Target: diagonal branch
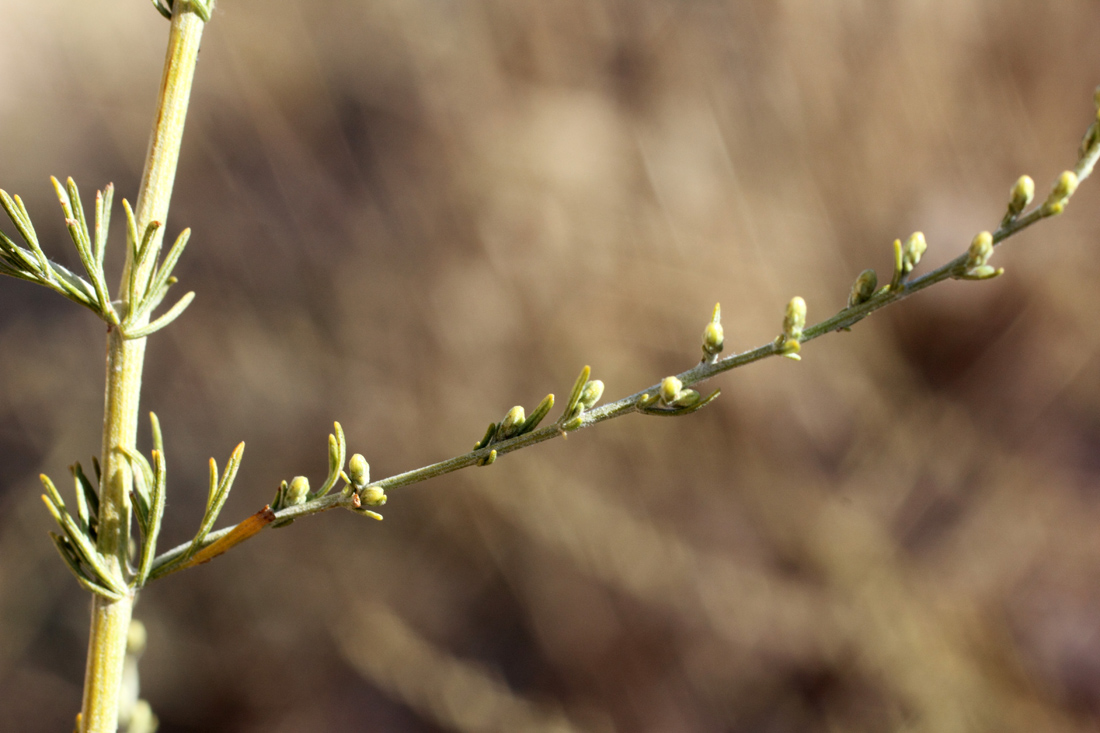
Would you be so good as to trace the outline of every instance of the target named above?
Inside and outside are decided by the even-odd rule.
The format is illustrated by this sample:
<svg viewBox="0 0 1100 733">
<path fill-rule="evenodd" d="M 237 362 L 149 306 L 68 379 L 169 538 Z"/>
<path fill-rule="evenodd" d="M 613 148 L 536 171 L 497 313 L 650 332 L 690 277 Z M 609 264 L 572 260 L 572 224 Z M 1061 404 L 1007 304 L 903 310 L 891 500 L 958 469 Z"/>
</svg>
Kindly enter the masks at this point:
<svg viewBox="0 0 1100 733">
<path fill-rule="evenodd" d="M 1021 213 L 1031 201 L 1034 187 L 1029 178 L 1023 176 L 1013 189 L 1008 212 L 994 233 L 981 232 L 966 252 L 926 274 L 908 281 L 906 277 L 923 252 L 923 235 L 919 235 L 920 251 L 908 261 L 908 268 L 896 273 L 890 285 L 857 299 L 853 293 L 853 303 L 826 319 L 804 329 L 805 305 L 799 297 L 793 300 L 779 338 L 754 349 L 721 359 L 714 358 L 722 346 L 718 309 L 704 333 L 704 360 L 696 366 L 645 389 L 602 406 L 577 412 L 576 406 L 583 388 L 588 384 L 589 368 L 585 367 L 575 385 L 564 415 L 554 424 L 502 439 L 498 426 L 494 423 L 474 450 L 452 458 L 376 481 L 354 491 L 350 483 L 342 490 L 267 514 L 261 526 L 253 516 L 236 526 L 208 533 L 199 548 L 187 542 L 155 558 L 150 580 L 194 563 L 174 565 L 186 552 L 202 551 L 204 562 L 258 533 L 263 527 L 285 525 L 294 519 L 340 508 L 381 517 L 363 508 L 361 497 L 370 491 L 383 498 L 372 505 L 384 503 L 384 491 L 414 484 L 476 465 L 487 466 L 500 456 L 632 413 L 674 415 L 688 414 L 714 400 L 718 392 L 700 400 L 697 393 L 686 404 L 680 401 L 690 386 L 700 384 L 720 374 L 774 356 L 798 357 L 799 345 L 833 332 L 848 330 L 866 316 L 947 279 L 987 279 L 1000 273 L 985 265 L 992 248 L 1043 219 L 1061 214 L 1080 182 L 1090 175 L 1100 155 L 1100 89 L 1096 90 L 1097 117 L 1086 131 L 1075 168 L 1060 175 L 1047 199 L 1026 214 Z M 903 250 L 900 242 L 895 244 L 898 252 L 898 270 L 902 270 Z M 977 248 L 984 242 L 984 254 Z"/>
</svg>

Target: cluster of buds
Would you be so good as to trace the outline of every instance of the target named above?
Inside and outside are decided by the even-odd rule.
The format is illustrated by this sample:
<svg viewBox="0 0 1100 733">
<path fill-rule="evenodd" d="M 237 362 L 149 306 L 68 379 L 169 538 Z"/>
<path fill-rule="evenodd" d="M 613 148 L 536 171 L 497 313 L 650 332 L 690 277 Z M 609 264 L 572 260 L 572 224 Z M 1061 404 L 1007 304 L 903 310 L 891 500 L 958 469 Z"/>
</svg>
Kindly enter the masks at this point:
<svg viewBox="0 0 1100 733">
<path fill-rule="evenodd" d="M 601 380 L 589 380 L 591 373 L 591 367 L 586 365 L 582 370 L 575 382 L 562 416 L 559 420 L 560 428 L 567 432 L 579 428 L 583 423 L 582 417 L 585 412 L 592 409 L 602 397 L 605 387 Z"/>
<path fill-rule="evenodd" d="M 364 505 L 376 507 L 385 505 L 387 498 L 382 487 L 370 486 L 370 467 L 364 456 L 358 453 L 351 456 L 345 472 L 346 440 L 341 425 L 337 422 L 334 426 L 334 434 L 329 434 L 329 473 L 325 481 L 317 490 L 313 491 L 308 476 L 296 476 L 290 482 L 282 481 L 271 504 L 271 508 L 276 511 L 291 507 L 300 506 L 323 497 L 330 492 L 341 478 L 345 483 L 341 494 L 351 499 L 350 510 L 381 520 L 382 516 L 365 508 Z M 275 521 L 271 527 L 285 526 L 293 522 L 294 518 L 284 518 Z"/>
<path fill-rule="evenodd" d="M 1043 204 L 1041 210 L 1043 216 L 1053 216 L 1062 213 L 1069 199 L 1077 189 L 1079 182 L 1077 175 L 1072 171 L 1066 170 L 1059 176 L 1046 200 Z"/>
<path fill-rule="evenodd" d="M 720 321 L 721 313 L 720 308 L 720 304 L 716 304 L 713 313 L 711 321 L 705 327 L 702 338 L 702 349 L 704 354 L 703 361 L 707 363 L 715 363 L 724 346 L 724 331 Z"/>
<path fill-rule="evenodd" d="M 348 482 L 362 502 L 370 506 L 381 506 L 386 503 L 387 497 L 382 488 L 370 485 L 370 467 L 364 456 L 357 453 L 352 456 L 348 464 L 347 477 Z"/>
<path fill-rule="evenodd" d="M 806 323 L 807 308 L 805 300 L 796 295 L 788 304 L 786 310 L 783 322 L 783 331 L 777 339 L 776 343 L 779 353 L 794 360 L 799 360 L 800 343 Z"/>
<path fill-rule="evenodd" d="M 992 233 L 986 231 L 982 231 L 974 237 L 968 249 L 967 256 L 962 271 L 957 277 L 962 279 L 981 280 L 993 278 L 1003 274 L 1003 268 L 993 268 L 988 262 L 993 253 L 994 245 Z"/>
<path fill-rule="evenodd" d="M 685 389 L 680 379 L 674 376 L 668 376 L 663 379 L 660 385 L 658 395 L 662 403 L 671 407 L 690 407 L 699 402 L 700 396 L 698 392 L 692 389 Z"/>
<path fill-rule="evenodd" d="M 927 243 L 923 233 L 918 231 L 911 234 L 903 244 L 900 239 L 894 241 L 895 264 L 893 277 L 890 287 L 890 291 L 896 291 L 902 286 L 908 276 L 914 269 L 927 249 Z"/>
<path fill-rule="evenodd" d="M 517 405 L 510 409 L 499 423 L 490 423 L 482 439 L 474 445 L 473 450 L 477 451 L 489 446 L 524 434 L 533 431 L 545 417 L 554 404 L 554 395 L 550 394 L 542 400 L 531 414 L 527 416 L 524 407 Z M 496 460 L 497 452 L 493 450 L 478 461 L 479 465 L 489 465 Z"/>
</svg>

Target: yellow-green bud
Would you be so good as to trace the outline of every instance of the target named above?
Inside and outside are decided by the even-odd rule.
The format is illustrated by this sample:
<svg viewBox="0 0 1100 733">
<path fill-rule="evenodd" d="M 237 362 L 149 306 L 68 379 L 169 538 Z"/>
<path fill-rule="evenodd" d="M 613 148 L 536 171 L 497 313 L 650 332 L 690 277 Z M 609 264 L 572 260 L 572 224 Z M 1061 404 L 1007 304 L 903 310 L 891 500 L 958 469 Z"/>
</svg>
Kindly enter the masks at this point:
<svg viewBox="0 0 1100 733">
<path fill-rule="evenodd" d="M 682 382 L 676 376 L 670 376 L 663 379 L 660 386 L 660 396 L 663 402 L 671 404 L 679 395 L 682 390 Z"/>
<path fill-rule="evenodd" d="M 800 350 L 800 342 L 793 339 L 786 339 L 781 335 L 778 340 L 779 353 L 787 358 L 798 361 L 801 361 Z"/>
<path fill-rule="evenodd" d="M 1066 198 L 1072 195 L 1080 184 L 1075 173 L 1067 170 L 1062 173 L 1057 180 L 1051 194 L 1060 199 Z"/>
<path fill-rule="evenodd" d="M 524 407 L 517 405 L 510 409 L 500 424 L 497 432 L 498 438 L 502 440 L 511 437 L 515 434 L 525 421 L 526 417 Z"/>
<path fill-rule="evenodd" d="M 783 325 L 783 332 L 786 337 L 791 340 L 798 340 L 801 336 L 806 323 L 807 308 L 806 303 L 803 298 L 796 296 L 788 303 L 786 310 Z"/>
<path fill-rule="evenodd" d="M 365 458 L 362 454 L 356 453 L 351 458 L 348 464 L 348 476 L 353 487 L 358 491 L 364 488 L 370 481 L 370 472 L 369 465 Z"/>
<path fill-rule="evenodd" d="M 989 259 L 993 253 L 993 238 L 990 232 L 986 231 L 982 231 L 974 237 L 968 251 L 966 266 L 966 270 L 974 270 L 980 267 L 986 266 Z"/>
<path fill-rule="evenodd" d="M 292 506 L 299 505 L 305 502 L 310 490 L 310 486 L 308 478 L 304 476 L 296 476 L 290 483 L 286 495 L 286 506 Z"/>
<path fill-rule="evenodd" d="M 877 275 L 873 269 L 866 269 L 859 274 L 851 289 L 848 301 L 848 307 L 853 307 L 868 301 L 872 297 L 877 286 Z"/>
<path fill-rule="evenodd" d="M 1022 175 L 1016 182 L 1012 188 L 1011 192 L 1011 196 L 1008 208 L 1011 215 L 1015 216 L 1019 214 L 1030 204 L 1034 197 L 1035 185 L 1033 179 L 1026 175 Z"/>
<path fill-rule="evenodd" d="M 370 506 L 381 506 L 386 503 L 387 497 L 383 489 L 376 486 L 369 486 L 359 493 L 362 502 Z"/>
<path fill-rule="evenodd" d="M 917 231 L 910 235 L 905 242 L 902 249 L 903 273 L 909 273 L 916 267 L 927 248 L 927 243 L 922 232 Z"/>
<path fill-rule="evenodd" d="M 993 278 L 1003 273 L 1003 268 L 995 268 L 989 265 L 982 265 L 967 271 L 967 279 L 981 280 Z"/>
<path fill-rule="evenodd" d="M 1056 181 L 1054 186 L 1043 206 L 1043 212 L 1047 215 L 1055 215 L 1061 213 L 1067 200 L 1075 191 L 1079 183 L 1076 173 L 1067 170 L 1062 173 Z"/>
<path fill-rule="evenodd" d="M 582 406 L 584 410 L 589 410 L 599 401 L 604 391 L 604 383 L 600 380 L 593 380 L 586 383 L 582 391 L 578 404 Z"/>
<path fill-rule="evenodd" d="M 720 321 L 720 303 L 716 304 L 712 315 L 712 319 L 705 328 L 702 339 L 702 348 L 706 357 L 715 357 L 723 350 L 724 342 L 724 331 Z"/>
<path fill-rule="evenodd" d="M 707 324 L 704 330 L 702 342 L 702 348 L 705 354 L 709 356 L 715 356 L 723 351 L 724 343 L 724 329 L 720 323 L 711 322 Z"/>
</svg>

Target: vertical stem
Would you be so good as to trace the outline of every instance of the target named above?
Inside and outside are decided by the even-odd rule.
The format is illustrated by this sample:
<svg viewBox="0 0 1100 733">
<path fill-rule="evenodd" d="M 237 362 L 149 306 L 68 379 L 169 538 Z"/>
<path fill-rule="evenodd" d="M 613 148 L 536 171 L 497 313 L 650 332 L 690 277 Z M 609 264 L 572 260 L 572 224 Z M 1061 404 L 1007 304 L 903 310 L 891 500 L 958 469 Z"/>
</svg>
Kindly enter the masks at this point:
<svg viewBox="0 0 1100 733">
<path fill-rule="evenodd" d="M 119 448 L 135 449 L 145 345 L 145 339 L 124 340 L 117 328 L 109 330 L 107 345 L 106 378 L 98 550 L 121 579 L 128 574 L 131 505 L 129 495 L 133 483 L 128 464 Z M 191 88 L 204 24 L 185 0 L 176 0 L 156 114 L 135 213 L 140 238 L 151 221 L 164 222 L 168 213 Z M 84 733 L 114 733 L 117 729 L 122 672 L 133 601 L 133 594 L 115 602 L 95 595 L 93 603 L 80 730 Z M 125 299 L 130 269 L 136 267 L 128 247 L 120 294 Z M 148 262 L 137 275 L 145 278 L 152 263 Z"/>
</svg>

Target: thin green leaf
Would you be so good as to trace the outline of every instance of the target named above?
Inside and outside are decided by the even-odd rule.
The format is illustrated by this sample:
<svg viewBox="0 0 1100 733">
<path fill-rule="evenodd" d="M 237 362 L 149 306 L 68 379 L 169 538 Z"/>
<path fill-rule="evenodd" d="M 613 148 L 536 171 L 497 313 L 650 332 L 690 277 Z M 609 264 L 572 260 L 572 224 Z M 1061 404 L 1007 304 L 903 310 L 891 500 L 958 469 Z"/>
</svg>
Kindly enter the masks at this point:
<svg viewBox="0 0 1100 733">
<path fill-rule="evenodd" d="M 204 511 L 204 516 L 209 513 L 217 495 L 218 487 L 220 482 L 219 477 L 219 470 L 215 459 L 212 456 L 209 460 L 209 467 L 208 496 Z"/>
<path fill-rule="evenodd" d="M 46 257 L 39 244 L 38 239 L 26 210 L 19 195 L 9 196 L 6 191 L 0 190 L 0 203 L 3 207 L 25 241 L 31 248 L 37 262 L 36 269 L 39 275 L 48 278 L 50 270 Z"/>
<path fill-rule="evenodd" d="M 53 276 L 49 282 L 44 283 L 53 289 L 65 295 L 76 302 L 87 307 L 99 315 L 100 309 L 97 295 L 92 285 L 79 276 L 61 265 L 47 260 L 51 275 Z"/>
<path fill-rule="evenodd" d="M 48 510 L 60 528 L 64 529 L 65 524 L 62 518 L 62 511 L 52 499 L 49 495 L 43 494 L 42 498 Z"/>
<path fill-rule="evenodd" d="M 141 304 L 134 310 L 134 314 L 129 320 L 133 321 L 152 311 L 163 299 L 169 285 L 175 282 L 171 274 L 182 254 L 190 238 L 191 230 L 186 228 L 179 236 L 152 277 Z"/>
<path fill-rule="evenodd" d="M 40 474 L 39 478 L 43 484 L 50 498 L 59 511 L 66 511 L 66 505 L 56 487 L 50 478 L 44 474 Z"/>
<path fill-rule="evenodd" d="M 150 488 L 146 481 L 143 470 L 133 470 L 133 489 L 131 493 L 131 499 L 140 530 L 143 536 L 147 535 L 149 531 L 150 501 Z"/>
<path fill-rule="evenodd" d="M 126 273 L 126 290 L 125 295 L 130 308 L 136 307 L 133 297 L 136 275 L 139 265 L 138 253 L 139 249 L 139 237 L 136 219 L 131 206 L 127 199 L 123 198 L 122 203 L 126 219 L 128 262 L 128 269 Z"/>
<path fill-rule="evenodd" d="M 150 496 L 149 489 L 155 482 L 155 478 L 153 469 L 150 463 L 140 452 L 119 445 L 119 450 L 130 460 L 131 468 L 136 478 L 140 472 L 143 482 L 139 488 L 142 496 L 148 506 Z"/>
<path fill-rule="evenodd" d="M 140 265 L 139 269 L 145 269 L 146 266 L 156 259 L 159 253 L 159 248 L 157 235 L 163 223 L 159 221 L 152 221 L 147 226 L 142 239 L 141 245 L 137 253 L 137 261 Z"/>
<path fill-rule="evenodd" d="M 70 235 L 83 262 L 87 262 L 90 257 L 90 242 L 82 210 L 80 208 L 78 191 L 73 197 L 75 186 L 71 178 L 67 179 L 70 186 L 68 191 L 63 187 L 56 177 L 51 176 L 50 180 L 54 188 L 62 209 Z"/>
<path fill-rule="evenodd" d="M 78 465 L 75 464 L 69 468 L 74 480 L 74 491 L 76 503 L 78 519 L 83 528 L 91 534 L 91 529 L 93 522 L 89 509 L 86 493 L 81 481 L 82 475 L 78 475 Z"/>
<path fill-rule="evenodd" d="M 64 510 L 64 503 L 53 505 L 59 497 L 55 488 L 51 491 L 52 484 L 47 477 L 42 476 L 43 483 L 53 496 L 42 496 L 48 509 L 65 532 L 67 538 L 82 562 L 94 572 L 100 582 L 115 593 L 124 594 L 124 590 L 115 586 L 115 579 L 110 571 L 104 563 L 98 551 L 68 512 Z"/>
<path fill-rule="evenodd" d="M 135 581 L 136 588 L 143 586 L 148 578 L 156 552 L 156 546 L 162 522 L 166 499 L 166 465 L 162 449 L 155 449 L 152 453 L 155 468 L 156 480 L 153 491 L 149 530 L 144 536 L 142 545 L 138 571 Z M 154 442 L 159 443 L 159 428 L 153 415 L 154 427 Z"/>
<path fill-rule="evenodd" d="M 68 177 L 66 181 L 66 185 L 73 208 L 73 212 L 76 216 L 82 233 L 90 251 L 91 243 L 91 239 L 85 216 L 84 209 L 77 185 L 72 177 Z"/>
<path fill-rule="evenodd" d="M 123 594 L 115 592 L 87 577 L 75 553 L 68 544 L 66 539 L 50 531 L 50 536 L 57 548 L 59 553 L 81 586 L 89 592 L 117 601 L 123 599 Z"/>
<path fill-rule="evenodd" d="M 111 182 L 101 191 L 96 194 L 96 226 L 94 246 L 94 254 L 98 269 L 102 272 L 104 263 L 106 244 L 108 236 L 113 200 L 114 187 Z"/>
<path fill-rule="evenodd" d="M 325 482 L 314 494 L 314 498 L 325 496 L 335 485 L 340 478 L 346 458 L 346 442 L 344 433 L 339 422 L 334 422 L 335 435 L 329 434 L 329 472 Z"/>
<path fill-rule="evenodd" d="M 146 337 L 160 330 L 170 324 L 182 314 L 194 299 L 195 293 L 192 291 L 186 294 L 174 305 L 165 313 L 157 319 L 144 327 L 125 331 L 123 335 L 128 339 L 136 339 Z"/>
<path fill-rule="evenodd" d="M 491 442 L 496 433 L 498 426 L 497 422 L 491 422 L 488 427 L 485 434 L 481 440 L 474 446 L 473 450 L 476 451 L 488 446 Z"/>
<path fill-rule="evenodd" d="M 163 436 L 159 420 L 155 412 L 150 412 L 149 416 L 151 424 L 151 429 L 154 449 L 160 452 L 163 457 L 164 453 Z"/>
<path fill-rule="evenodd" d="M 152 274 L 152 268 L 150 260 L 155 261 L 157 254 L 154 242 L 158 239 L 156 235 L 163 223 L 157 221 L 153 221 L 148 224 L 142 237 L 140 245 L 135 244 L 131 251 L 131 260 L 128 275 L 128 296 L 127 301 L 134 310 L 138 310 L 142 298 L 148 290 L 149 280 Z M 135 316 L 129 314 L 126 319 L 127 323 L 133 323 Z M 139 278 L 144 273 L 145 282 L 139 282 Z"/>
<path fill-rule="evenodd" d="M 37 260 L 30 251 L 16 244 L 0 231 L 0 247 L 3 251 L 6 259 L 11 263 L 12 268 L 24 274 L 14 276 L 40 281 L 41 276 Z M 5 193 L 0 190 L 0 194 Z"/>
<path fill-rule="evenodd" d="M 176 284 L 178 281 L 176 277 L 169 277 L 165 283 L 157 290 L 150 290 L 146 295 L 142 303 L 141 308 L 142 312 L 146 313 L 154 311 L 163 301 L 169 292 L 170 286 Z"/>
<path fill-rule="evenodd" d="M 182 558 L 188 558 L 201 547 L 203 541 L 212 528 L 229 495 L 243 455 L 245 445 L 242 441 L 235 449 L 228 460 L 224 474 L 212 494 L 198 532 L 195 536 L 189 548 Z M 217 476 L 216 463 L 211 459 L 211 466 L 212 490 Z"/>
<path fill-rule="evenodd" d="M 172 14 L 170 9 L 161 5 L 160 0 L 151 0 L 153 5 L 158 12 L 167 19 L 171 20 Z"/>
<path fill-rule="evenodd" d="M 70 237 L 76 247 L 82 263 L 91 283 L 98 306 L 95 310 L 110 323 L 117 323 L 117 314 L 114 313 L 103 277 L 102 263 L 93 251 L 93 246 L 78 188 L 70 176 L 64 189 L 55 177 L 50 178 L 62 207 Z M 99 197 L 97 193 L 97 219 L 98 215 Z M 55 270 L 60 266 L 54 265 Z"/>
<path fill-rule="evenodd" d="M 521 435 L 530 432 L 536 428 L 549 412 L 552 408 L 554 404 L 554 394 L 549 394 L 543 399 L 531 414 L 526 419 L 519 429 L 516 435 Z"/>
<path fill-rule="evenodd" d="M 575 383 L 561 419 L 559 421 L 560 423 L 573 417 L 573 412 L 583 392 L 583 388 L 588 381 L 591 373 L 590 366 L 586 365 L 582 370 Z"/>
<path fill-rule="evenodd" d="M 78 461 L 74 466 L 74 477 L 78 483 L 84 495 L 84 500 L 88 510 L 93 528 L 97 522 L 99 507 L 99 498 L 95 488 L 84 473 L 81 465 Z"/>
<path fill-rule="evenodd" d="M 167 282 L 184 251 L 191 235 L 191 229 L 186 227 L 178 236 L 162 262 L 157 272 L 153 287 L 151 289 L 155 290 L 160 288 Z"/>
</svg>

